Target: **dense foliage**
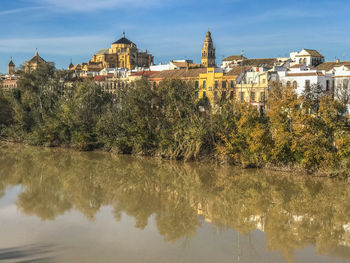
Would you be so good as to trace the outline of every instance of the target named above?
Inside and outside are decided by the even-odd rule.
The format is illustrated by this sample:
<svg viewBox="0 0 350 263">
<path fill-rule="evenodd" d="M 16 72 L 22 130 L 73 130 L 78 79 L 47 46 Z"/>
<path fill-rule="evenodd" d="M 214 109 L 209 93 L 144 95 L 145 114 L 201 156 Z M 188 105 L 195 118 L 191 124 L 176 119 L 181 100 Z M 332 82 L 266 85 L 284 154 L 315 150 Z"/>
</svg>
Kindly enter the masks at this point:
<svg viewBox="0 0 350 263">
<path fill-rule="evenodd" d="M 226 161 L 246 167 L 262 167 L 266 166 L 299 168 L 311 172 L 320 171 L 332 174 L 336 171 L 345 174 L 350 167 L 350 132 L 348 120 L 344 115 L 345 103 L 340 100 L 333 100 L 330 96 L 321 94 L 317 86 L 306 89 L 302 97 L 298 97 L 292 87 L 282 87 L 277 84 L 269 90 L 269 97 L 266 114 L 260 114 L 255 106 L 245 103 L 234 103 L 230 100 L 219 100 L 212 107 L 206 99 L 196 100 L 196 90 L 194 84 L 178 80 L 162 81 L 155 91 L 145 79 L 137 81 L 127 87 L 120 87 L 114 95 L 104 91 L 92 81 L 69 82 L 67 72 L 55 70 L 52 66 L 46 66 L 30 74 L 23 72 L 17 89 L 0 93 L 0 135 L 4 139 L 46 146 L 68 146 L 83 150 L 102 148 L 120 153 L 160 156 L 164 158 L 189 160 L 207 158 Z"/>
</svg>

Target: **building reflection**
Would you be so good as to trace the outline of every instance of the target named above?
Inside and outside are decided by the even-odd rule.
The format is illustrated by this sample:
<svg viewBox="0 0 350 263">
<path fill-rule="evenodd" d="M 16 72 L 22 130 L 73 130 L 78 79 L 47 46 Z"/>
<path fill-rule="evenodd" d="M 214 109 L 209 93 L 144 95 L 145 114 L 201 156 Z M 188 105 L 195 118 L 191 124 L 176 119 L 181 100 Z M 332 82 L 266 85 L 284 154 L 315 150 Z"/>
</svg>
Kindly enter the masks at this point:
<svg viewBox="0 0 350 263">
<path fill-rule="evenodd" d="M 92 221 L 103 206 L 113 206 L 113 214 L 116 221 L 121 220 L 123 213 L 135 218 L 135 227 L 142 229 L 146 227 L 151 216 L 154 216 L 158 231 L 167 242 L 175 242 L 180 239 L 195 237 L 197 228 L 207 222 L 220 229 L 232 229 L 245 236 L 255 230 L 263 231 L 268 239 L 267 249 L 282 252 L 287 261 L 293 262 L 293 252 L 314 245 L 318 253 L 350 259 L 350 186 L 343 182 L 334 180 L 291 177 L 282 173 L 252 170 L 239 170 L 232 167 L 220 167 L 213 165 L 191 163 L 187 164 L 157 161 L 145 158 L 135 158 L 127 156 L 115 156 L 103 153 L 83 153 L 59 149 L 42 149 L 26 147 L 19 145 L 1 145 L 0 150 L 0 197 L 8 187 L 20 185 L 23 190 L 18 196 L 17 203 L 18 209 L 28 215 L 34 215 L 44 220 L 54 220 L 58 216 L 73 210 L 77 210 Z M 235 254 L 236 262 L 241 256 L 238 247 Z"/>
</svg>

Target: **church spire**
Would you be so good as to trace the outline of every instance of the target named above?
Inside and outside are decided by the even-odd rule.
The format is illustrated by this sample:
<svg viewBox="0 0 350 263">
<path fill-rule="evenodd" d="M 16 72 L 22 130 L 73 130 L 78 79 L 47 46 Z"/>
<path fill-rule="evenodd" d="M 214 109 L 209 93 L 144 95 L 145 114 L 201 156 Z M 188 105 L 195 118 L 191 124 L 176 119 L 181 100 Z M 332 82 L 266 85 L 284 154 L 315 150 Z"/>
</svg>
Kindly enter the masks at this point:
<svg viewBox="0 0 350 263">
<path fill-rule="evenodd" d="M 8 66 L 8 75 L 14 75 L 15 73 L 15 65 L 13 61 L 12 57 L 11 55 L 11 59 Z"/>
<path fill-rule="evenodd" d="M 215 67 L 215 48 L 212 39 L 210 30 L 208 28 L 202 49 L 201 62 L 202 66 L 207 67 Z"/>
</svg>

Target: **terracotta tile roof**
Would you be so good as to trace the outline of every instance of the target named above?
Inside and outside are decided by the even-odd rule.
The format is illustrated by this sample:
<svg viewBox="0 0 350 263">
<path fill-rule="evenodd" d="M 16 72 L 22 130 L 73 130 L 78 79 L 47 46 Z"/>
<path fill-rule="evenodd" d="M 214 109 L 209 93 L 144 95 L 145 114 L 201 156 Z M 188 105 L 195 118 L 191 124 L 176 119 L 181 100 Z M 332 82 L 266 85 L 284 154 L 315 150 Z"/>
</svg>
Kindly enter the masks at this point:
<svg viewBox="0 0 350 263">
<path fill-rule="evenodd" d="M 138 76 L 149 77 L 159 72 L 160 71 L 142 71 L 138 72 L 130 74 L 130 76 Z"/>
<path fill-rule="evenodd" d="M 108 74 L 106 75 L 99 75 L 94 77 L 94 81 L 98 82 L 100 81 L 104 81 L 110 78 L 112 78 L 115 76 L 112 74 Z"/>
<path fill-rule="evenodd" d="M 183 62 L 171 62 L 172 64 L 181 69 L 182 68 L 197 68 L 201 66 L 200 64 L 191 63 Z"/>
<path fill-rule="evenodd" d="M 232 55 L 230 56 L 225 58 L 221 61 L 229 61 L 238 60 L 242 60 L 242 58 L 247 59 L 247 58 L 241 55 Z"/>
<path fill-rule="evenodd" d="M 278 61 L 278 59 L 276 58 L 265 58 L 261 59 L 251 59 L 243 60 L 242 63 L 244 66 L 261 67 L 261 66 L 268 67 L 273 67 Z"/>
<path fill-rule="evenodd" d="M 199 77 L 199 74 L 202 74 L 207 72 L 207 68 L 196 68 L 194 69 L 185 69 L 169 70 L 161 71 L 156 73 L 151 76 L 151 79 L 166 79 L 185 78 L 194 78 Z"/>
<path fill-rule="evenodd" d="M 251 69 L 253 67 L 249 66 L 245 66 L 241 67 L 242 66 L 235 66 L 237 67 L 233 67 L 229 72 L 225 73 L 225 75 L 233 75 L 233 76 L 237 75 L 237 76 L 241 74 L 241 73 Z"/>
<path fill-rule="evenodd" d="M 78 64 L 76 65 L 69 69 L 72 70 L 81 70 L 81 66 L 82 65 Z"/>
<path fill-rule="evenodd" d="M 321 72 L 306 72 L 304 73 L 290 73 L 286 74 L 286 77 L 290 77 L 305 76 L 323 76 L 325 75 Z"/>
<path fill-rule="evenodd" d="M 288 68 L 301 68 L 299 67 L 304 66 L 304 64 L 298 64 L 294 65 Z"/>
<path fill-rule="evenodd" d="M 322 57 L 323 59 L 323 55 L 321 55 L 317 50 L 311 49 L 302 49 L 305 50 L 310 56 L 315 57 Z M 296 57 L 299 57 L 304 55 L 296 55 Z"/>
<path fill-rule="evenodd" d="M 316 67 L 319 70 L 323 70 L 327 71 L 331 70 L 335 67 L 346 65 L 350 65 L 350 61 L 345 61 L 341 62 L 325 62 L 321 64 Z"/>
</svg>

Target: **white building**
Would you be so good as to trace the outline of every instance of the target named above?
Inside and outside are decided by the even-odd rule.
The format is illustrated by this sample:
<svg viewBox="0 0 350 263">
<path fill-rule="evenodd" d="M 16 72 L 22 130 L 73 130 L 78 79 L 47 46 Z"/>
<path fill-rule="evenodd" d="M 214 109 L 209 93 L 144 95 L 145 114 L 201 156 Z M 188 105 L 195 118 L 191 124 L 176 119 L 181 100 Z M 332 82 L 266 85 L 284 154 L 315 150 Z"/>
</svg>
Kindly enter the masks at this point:
<svg viewBox="0 0 350 263">
<path fill-rule="evenodd" d="M 164 64 L 164 65 L 160 63 L 161 64 L 150 66 L 150 71 L 159 71 L 170 70 L 170 64 Z"/>
<path fill-rule="evenodd" d="M 309 49 L 304 49 L 299 52 L 294 52 L 290 53 L 290 57 L 293 62 L 292 66 L 293 65 L 298 64 L 302 64 L 308 66 L 312 66 L 314 67 L 324 62 L 324 56 L 320 54 L 317 50 Z"/>
<path fill-rule="evenodd" d="M 236 66 L 240 64 L 241 64 L 242 60 L 248 59 L 242 55 L 232 55 L 228 57 L 227 57 L 222 60 L 222 63 L 221 68 L 225 69 L 230 67 Z"/>
<path fill-rule="evenodd" d="M 315 85 L 319 85 L 325 93 L 333 89 L 333 83 L 332 74 L 323 72 L 323 71 L 315 69 L 315 68 L 303 65 L 297 64 L 284 71 L 277 71 L 279 77 L 279 81 L 283 84 L 281 85 L 291 86 L 295 87 L 298 96 L 302 95 L 306 87 L 309 87 Z"/>
<path fill-rule="evenodd" d="M 347 65 L 343 65 L 336 67 L 335 66 L 333 70 L 334 86 L 334 98 L 339 100 L 344 103 L 347 103 L 347 107 L 346 112 L 348 115 L 350 112 L 350 63 Z"/>
</svg>

